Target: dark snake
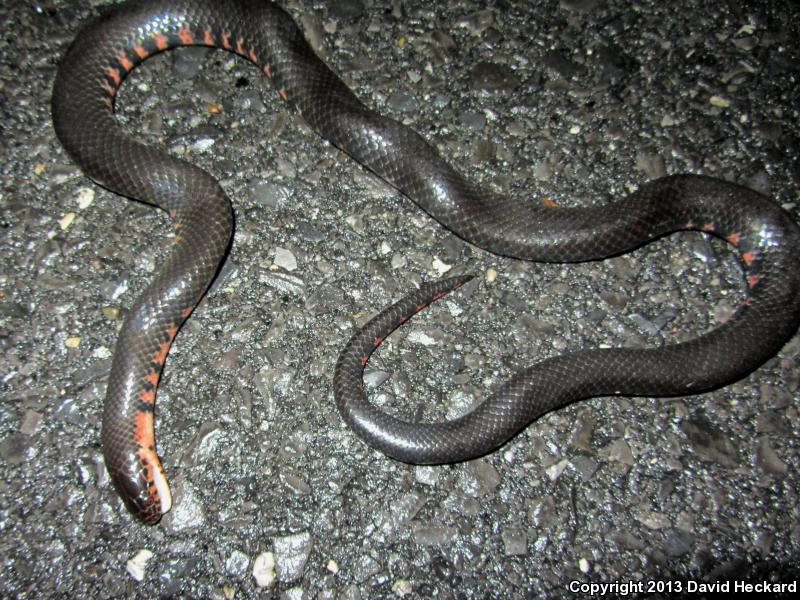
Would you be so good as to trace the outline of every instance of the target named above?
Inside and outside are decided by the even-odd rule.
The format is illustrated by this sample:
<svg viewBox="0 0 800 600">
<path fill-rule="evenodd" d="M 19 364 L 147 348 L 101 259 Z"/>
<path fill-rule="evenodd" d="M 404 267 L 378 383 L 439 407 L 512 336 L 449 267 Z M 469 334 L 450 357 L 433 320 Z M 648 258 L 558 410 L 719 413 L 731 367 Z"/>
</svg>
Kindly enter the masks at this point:
<svg viewBox="0 0 800 600">
<path fill-rule="evenodd" d="M 155 447 L 153 419 L 157 386 L 172 340 L 211 283 L 231 241 L 233 222 L 230 201 L 214 177 L 158 148 L 146 147 L 122 131 L 114 116 L 115 95 L 127 74 L 150 55 L 181 45 L 204 45 L 224 48 L 251 60 L 274 82 L 279 94 L 316 132 L 417 203 L 426 212 L 462 239 L 496 254 L 535 261 L 564 262 L 587 261 L 623 253 L 675 230 L 701 230 L 725 239 L 737 250 L 743 266 L 748 296 L 730 320 L 692 341 L 654 349 L 595 349 L 557 356 L 521 371 L 475 409 L 454 421 L 430 424 L 405 422 L 381 412 L 367 402 L 361 377 L 370 353 L 391 331 L 429 303 L 465 281 L 460 277 L 428 284 L 383 312 L 357 333 L 340 355 L 334 378 L 335 400 L 346 423 L 369 444 L 400 461 L 441 464 L 487 454 L 542 414 L 579 399 L 606 395 L 667 396 L 699 393 L 739 379 L 772 357 L 796 331 L 800 317 L 800 232 L 794 220 L 772 201 L 753 191 L 725 181 L 694 175 L 677 175 L 651 181 L 620 201 L 601 207 L 561 208 L 519 202 L 476 187 L 449 166 L 421 136 L 402 124 L 369 110 L 314 53 L 293 21 L 281 8 L 262 0 L 146 0 L 120 5 L 80 32 L 61 63 L 55 82 L 52 105 L 55 131 L 69 155 L 93 181 L 120 194 L 160 207 L 171 215 L 175 231 L 172 249 L 152 282 L 132 306 L 120 332 L 109 377 L 102 424 L 102 449 L 113 483 L 130 510 L 146 523 L 155 523 L 171 506 L 170 492 Z"/>
</svg>

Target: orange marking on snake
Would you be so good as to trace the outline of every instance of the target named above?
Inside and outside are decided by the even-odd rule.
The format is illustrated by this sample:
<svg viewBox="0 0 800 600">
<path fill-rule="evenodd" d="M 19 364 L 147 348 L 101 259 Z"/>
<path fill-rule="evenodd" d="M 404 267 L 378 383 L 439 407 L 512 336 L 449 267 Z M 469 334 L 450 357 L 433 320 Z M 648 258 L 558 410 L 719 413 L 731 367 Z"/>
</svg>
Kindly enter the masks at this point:
<svg viewBox="0 0 800 600">
<path fill-rule="evenodd" d="M 215 45 L 215 42 L 213 34 L 210 29 L 206 29 L 203 34 L 204 38 L 204 44 L 207 45 L 211 46 Z"/>
<path fill-rule="evenodd" d="M 160 377 L 158 373 L 154 370 L 149 371 L 145 377 L 146 382 L 153 386 L 153 387 L 157 387 Z"/>
<path fill-rule="evenodd" d="M 183 27 L 178 31 L 179 38 L 182 44 L 190 45 L 194 43 L 194 36 L 192 32 L 187 27 Z"/>
<path fill-rule="evenodd" d="M 733 233 L 725 237 L 727 241 L 733 245 L 738 245 L 740 241 L 740 234 L 738 233 Z"/>
<path fill-rule="evenodd" d="M 241 38 L 237 38 L 236 47 L 236 52 L 240 55 L 244 55 L 245 53 L 243 47 L 243 39 Z"/>
<path fill-rule="evenodd" d="M 750 265 L 754 262 L 757 257 L 757 256 L 756 252 L 755 252 L 749 251 L 751 252 L 746 252 L 742 253 L 742 259 L 745 265 L 749 266 Z"/>
<path fill-rule="evenodd" d="M 257 57 L 253 49 L 251 47 L 248 52 L 249 59 L 254 63 L 258 63 Z"/>
<path fill-rule="evenodd" d="M 156 396 L 155 390 L 141 390 L 139 395 L 141 400 L 145 403 L 150 405 L 154 405 Z"/>
<path fill-rule="evenodd" d="M 120 74 L 118 70 L 111 67 L 107 68 L 107 74 L 113 81 L 117 87 L 121 84 L 122 79 Z"/>
<path fill-rule="evenodd" d="M 117 89 L 117 88 L 111 85 L 106 81 L 102 81 L 102 85 L 105 90 L 110 98 L 108 99 L 115 97 Z"/>
<path fill-rule="evenodd" d="M 179 235 L 175 235 L 170 243 L 174 246 L 178 244 L 182 241 L 183 237 Z"/>
<path fill-rule="evenodd" d="M 167 334 L 168 338 L 170 341 L 174 339 L 175 338 L 177 334 L 178 328 L 175 324 L 169 324 L 167 327 Z"/>
<path fill-rule="evenodd" d="M 134 44 L 132 48 L 135 54 L 141 59 L 145 59 L 149 56 L 149 52 L 142 46 L 138 44 Z"/>
<path fill-rule="evenodd" d="M 167 37 L 162 34 L 158 34 L 153 37 L 155 42 L 156 46 L 159 50 L 165 50 L 169 47 L 169 43 Z"/>
<path fill-rule="evenodd" d="M 153 412 L 141 410 L 136 413 L 135 418 L 134 438 L 136 443 L 140 446 L 142 450 L 146 450 L 154 445 Z"/>
<path fill-rule="evenodd" d="M 376 337 L 373 341 L 373 346 L 377 348 L 384 340 L 384 338 L 380 337 Z"/>
<path fill-rule="evenodd" d="M 557 201 L 551 198 L 547 197 L 546 197 L 541 200 L 541 204 L 546 207 L 551 208 L 558 208 L 559 205 Z"/>
<path fill-rule="evenodd" d="M 278 92 L 280 96 L 284 101 L 288 101 L 288 96 L 286 90 L 283 88 L 282 88 L 278 90 Z"/>
<path fill-rule="evenodd" d="M 134 64 L 123 52 L 119 52 L 117 56 L 118 60 L 123 68 L 126 72 L 130 72 L 134 68 Z"/>
<path fill-rule="evenodd" d="M 229 38 L 230 34 L 227 32 L 223 31 L 222 34 L 222 44 L 224 48 L 230 50 L 232 49 Z"/>
<path fill-rule="evenodd" d="M 716 229 L 715 228 L 713 223 L 707 223 L 703 225 L 702 224 L 701 230 L 705 232 L 712 232 Z"/>
<path fill-rule="evenodd" d="M 262 69 L 264 73 L 267 77 L 271 77 L 272 76 L 272 72 L 270 66 L 268 65 L 264 65 L 264 66 Z"/>
<path fill-rule="evenodd" d="M 168 352 L 169 352 L 170 344 L 169 342 L 160 342 L 159 345 L 160 350 L 153 354 L 152 360 L 157 364 L 162 365 L 165 363 Z"/>
</svg>

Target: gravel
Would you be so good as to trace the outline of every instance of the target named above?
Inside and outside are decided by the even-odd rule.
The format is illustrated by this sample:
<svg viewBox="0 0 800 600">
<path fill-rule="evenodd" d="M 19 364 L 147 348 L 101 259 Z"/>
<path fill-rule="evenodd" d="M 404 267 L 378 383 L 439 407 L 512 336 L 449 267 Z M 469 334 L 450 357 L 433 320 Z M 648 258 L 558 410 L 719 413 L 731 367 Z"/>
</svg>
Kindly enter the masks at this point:
<svg viewBox="0 0 800 600">
<path fill-rule="evenodd" d="M 531 264 L 490 255 L 460 240 L 291 116 L 256 68 L 228 53 L 183 49 L 153 58 L 133 73 L 117 100 L 120 119 L 138 138 L 195 162 L 218 178 L 234 202 L 236 233 L 231 253 L 210 293 L 177 338 L 158 393 L 158 446 L 175 498 L 175 508 L 154 528 L 132 520 L 111 488 L 98 443 L 101 407 L 117 331 L 126 312 L 168 250 L 171 227 L 164 214 L 95 186 L 71 163 L 53 134 L 48 102 L 59 59 L 78 29 L 105 2 L 48 0 L 0 6 L 0 104 L 3 134 L 0 257 L 0 532 L 0 596 L 93 597 L 309 598 L 566 596 L 571 582 L 748 580 L 795 581 L 800 540 L 798 424 L 800 337 L 746 379 L 702 396 L 667 400 L 612 398 L 589 399 L 547 415 L 495 453 L 470 463 L 424 468 L 401 464 L 369 449 L 344 426 L 333 404 L 331 377 L 338 353 L 358 324 L 419 283 L 458 267 L 484 275 L 395 333 L 370 362 L 370 397 L 387 411 L 431 421 L 469 409 L 515 371 L 544 357 L 591 346 L 654 346 L 686 339 L 728 318 L 746 289 L 733 251 L 699 233 L 681 233 L 608 261 L 575 265 Z M 797 215 L 800 135 L 797 97 L 800 9 L 796 3 L 727 3 L 588 0 L 436 3 L 394 0 L 330 2 L 283 2 L 330 64 L 367 104 L 413 126 L 472 178 L 524 200 L 573 205 L 607 202 L 664 173 L 698 172 L 753 186 Z"/>
</svg>

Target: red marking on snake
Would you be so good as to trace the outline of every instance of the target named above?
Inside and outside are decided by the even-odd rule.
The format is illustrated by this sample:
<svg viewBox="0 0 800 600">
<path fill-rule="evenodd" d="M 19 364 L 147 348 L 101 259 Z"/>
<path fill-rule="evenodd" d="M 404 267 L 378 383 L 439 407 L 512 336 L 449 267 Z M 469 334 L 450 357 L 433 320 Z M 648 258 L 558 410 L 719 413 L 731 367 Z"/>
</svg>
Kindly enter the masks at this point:
<svg viewBox="0 0 800 600">
<path fill-rule="evenodd" d="M 750 266 L 754 262 L 757 257 L 757 253 L 752 251 L 742 253 L 742 259 L 745 265 Z"/>
<path fill-rule="evenodd" d="M 216 45 L 215 44 L 215 42 L 213 34 L 210 30 L 206 29 L 203 34 L 204 38 L 204 44 L 210 46 Z"/>
<path fill-rule="evenodd" d="M 111 78 L 117 87 L 121 84 L 121 77 L 119 71 L 116 69 L 109 67 L 107 71 L 107 75 Z"/>
<path fill-rule="evenodd" d="M 747 282 L 749 287 L 752 288 L 758 283 L 759 279 L 759 277 L 755 275 L 751 275 L 747 277 Z"/>
<path fill-rule="evenodd" d="M 145 377 L 145 381 L 154 387 L 157 387 L 159 380 L 159 374 L 154 370 L 150 370 Z"/>
<path fill-rule="evenodd" d="M 107 81 L 103 81 L 102 84 L 103 87 L 107 93 L 109 97 L 114 98 L 116 93 L 117 89 L 117 88 L 109 84 Z"/>
<path fill-rule="evenodd" d="M 431 301 L 433 302 L 437 301 L 442 298 L 448 293 L 446 292 L 438 292 L 433 296 Z"/>
<path fill-rule="evenodd" d="M 136 443 L 144 449 L 154 446 L 153 413 L 149 411 L 142 410 L 135 413 L 135 423 L 134 436 Z M 150 481 L 151 477 L 145 478 Z"/>
<path fill-rule="evenodd" d="M 258 63 L 257 57 L 253 49 L 251 47 L 248 51 L 248 55 L 250 60 L 254 63 Z"/>
<path fill-rule="evenodd" d="M 155 42 L 156 46 L 159 50 L 166 50 L 169 46 L 168 40 L 166 36 L 162 34 L 158 34 L 153 37 Z"/>
<path fill-rule="evenodd" d="M 149 52 L 142 46 L 138 44 L 133 44 L 132 48 L 134 52 L 140 59 L 144 60 L 149 56 Z"/>
<path fill-rule="evenodd" d="M 384 338 L 380 337 L 376 337 L 373 341 L 373 345 L 376 349 L 384 340 Z"/>
<path fill-rule="evenodd" d="M 187 27 L 183 27 L 178 31 L 179 38 L 182 44 L 190 45 L 194 43 L 194 37 L 192 32 Z"/>
<path fill-rule="evenodd" d="M 157 364 L 162 365 L 165 363 L 168 352 L 169 352 L 170 344 L 169 342 L 160 342 L 159 345 L 160 350 L 154 354 L 153 353 L 152 360 Z"/>
<path fill-rule="evenodd" d="M 174 324 L 169 324 L 167 327 L 167 334 L 168 338 L 170 341 L 174 339 L 177 335 L 178 327 L 173 323 Z"/>
<path fill-rule="evenodd" d="M 140 390 L 140 399 L 145 403 L 149 405 L 154 405 L 156 396 L 155 390 Z"/>
<path fill-rule="evenodd" d="M 117 55 L 118 60 L 120 64 L 126 72 L 130 72 L 135 66 L 133 62 L 121 51 Z"/>
<path fill-rule="evenodd" d="M 369 356 L 365 355 L 361 357 L 360 357 L 359 361 L 362 368 L 366 365 L 369 359 Z"/>
<path fill-rule="evenodd" d="M 398 322 L 398 326 L 402 325 L 403 324 L 410 319 L 409 318 L 408 316 L 401 316 Z"/>
<path fill-rule="evenodd" d="M 267 77 L 272 77 L 272 73 L 271 69 L 269 65 L 264 65 L 264 66 L 262 69 L 262 70 Z"/>
<path fill-rule="evenodd" d="M 415 312 L 419 312 L 426 308 L 428 305 L 428 303 L 424 303 L 416 305 L 415 310 Z"/>
<path fill-rule="evenodd" d="M 740 241 L 740 234 L 738 233 L 733 233 L 725 237 L 727 241 L 733 245 L 738 245 Z"/>
<path fill-rule="evenodd" d="M 191 314 L 193 310 L 193 306 L 189 306 L 183 309 L 182 308 L 181 314 L 184 319 L 188 318 Z"/>
<path fill-rule="evenodd" d="M 222 44 L 225 49 L 231 50 L 232 48 L 230 42 L 230 38 L 229 40 L 230 34 L 227 32 L 223 31 L 222 34 Z"/>
</svg>

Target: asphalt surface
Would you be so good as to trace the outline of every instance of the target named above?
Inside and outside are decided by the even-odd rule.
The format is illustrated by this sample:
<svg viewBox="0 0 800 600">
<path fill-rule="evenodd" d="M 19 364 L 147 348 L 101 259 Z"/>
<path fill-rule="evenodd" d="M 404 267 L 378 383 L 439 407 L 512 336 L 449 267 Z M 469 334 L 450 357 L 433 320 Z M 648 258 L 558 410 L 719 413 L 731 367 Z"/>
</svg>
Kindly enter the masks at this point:
<svg viewBox="0 0 800 600">
<path fill-rule="evenodd" d="M 497 452 L 465 464 L 421 468 L 395 462 L 369 449 L 344 426 L 333 403 L 331 380 L 336 357 L 358 323 L 423 281 L 439 277 L 450 267 L 479 273 L 476 282 L 442 300 L 392 337 L 369 364 L 370 398 L 394 413 L 430 421 L 462 413 L 519 368 L 545 357 L 593 345 L 655 346 L 692 337 L 729 317 L 745 293 L 735 253 L 698 232 L 678 234 L 612 260 L 575 265 L 532 264 L 492 256 L 455 237 L 287 113 L 257 68 L 223 51 L 180 50 L 148 60 L 122 87 L 119 117 L 134 135 L 197 163 L 219 178 L 234 203 L 236 231 L 231 253 L 214 287 L 176 340 L 158 393 L 157 443 L 177 504 L 158 526 L 147 528 L 130 518 L 108 482 L 99 446 L 99 424 L 105 386 L 119 324 L 169 248 L 170 226 L 165 214 L 97 187 L 70 162 L 55 137 L 49 115 L 50 92 L 60 55 L 101 1 L 2 2 L 0 52 L 2 167 L 0 259 L 0 557 L 0 596 L 88 597 L 306 598 L 579 596 L 574 583 L 651 582 L 662 597 L 700 581 L 796 582 L 800 536 L 798 431 L 800 338 L 747 378 L 712 393 L 668 400 L 605 398 L 583 401 L 545 416 Z M 448 2 L 283 2 L 329 63 L 366 103 L 413 126 L 472 178 L 526 201 L 574 205 L 609 202 L 646 181 L 667 173 L 703 173 L 754 187 L 798 215 L 800 7 L 797 2 L 606 2 Z M 621 586 L 597 597 L 623 596 Z"/>
</svg>

